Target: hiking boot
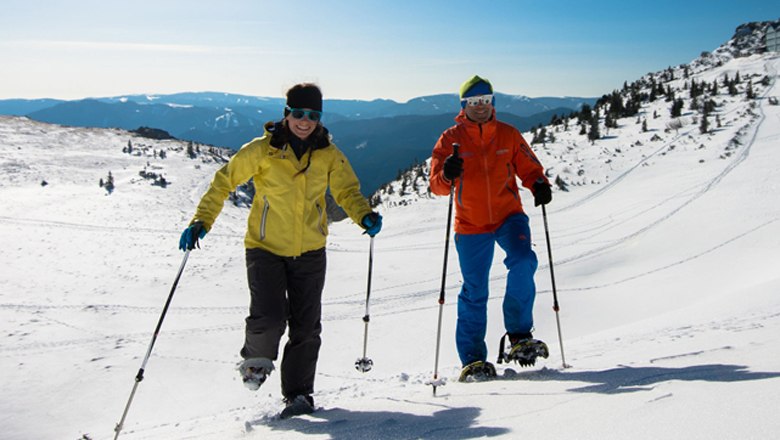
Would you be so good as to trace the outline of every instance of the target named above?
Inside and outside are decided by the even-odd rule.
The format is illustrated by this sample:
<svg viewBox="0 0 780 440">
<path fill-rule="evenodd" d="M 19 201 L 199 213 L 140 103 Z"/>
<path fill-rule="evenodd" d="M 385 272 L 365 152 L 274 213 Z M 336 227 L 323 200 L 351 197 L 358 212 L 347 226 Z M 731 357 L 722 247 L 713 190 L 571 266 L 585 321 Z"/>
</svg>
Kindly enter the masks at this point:
<svg viewBox="0 0 780 440">
<path fill-rule="evenodd" d="M 459 378 L 459 382 L 476 382 L 488 380 L 496 377 L 497 375 L 495 368 L 491 363 L 484 361 L 475 361 L 465 366 L 462 370 Z"/>
<path fill-rule="evenodd" d="M 264 383 L 268 376 L 274 369 L 273 363 L 270 359 L 262 357 L 257 358 L 249 358 L 240 363 L 238 369 L 245 387 L 253 391 L 258 390 L 260 386 Z"/>
<path fill-rule="evenodd" d="M 286 419 L 295 416 L 309 414 L 313 413 L 315 410 L 313 398 L 309 395 L 297 395 L 297 396 L 285 398 L 286 407 L 280 414 L 280 419 Z"/>
</svg>

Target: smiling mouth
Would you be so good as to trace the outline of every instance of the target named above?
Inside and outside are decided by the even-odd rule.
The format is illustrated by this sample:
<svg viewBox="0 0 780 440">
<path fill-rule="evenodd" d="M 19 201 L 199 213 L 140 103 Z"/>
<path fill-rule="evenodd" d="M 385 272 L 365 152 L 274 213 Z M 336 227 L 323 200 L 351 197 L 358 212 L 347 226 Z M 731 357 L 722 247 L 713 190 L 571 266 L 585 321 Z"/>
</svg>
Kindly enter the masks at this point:
<svg viewBox="0 0 780 440">
<path fill-rule="evenodd" d="M 313 129 L 314 127 L 315 126 L 307 124 L 303 125 L 299 124 L 295 124 L 295 128 L 301 131 L 307 131 Z"/>
</svg>

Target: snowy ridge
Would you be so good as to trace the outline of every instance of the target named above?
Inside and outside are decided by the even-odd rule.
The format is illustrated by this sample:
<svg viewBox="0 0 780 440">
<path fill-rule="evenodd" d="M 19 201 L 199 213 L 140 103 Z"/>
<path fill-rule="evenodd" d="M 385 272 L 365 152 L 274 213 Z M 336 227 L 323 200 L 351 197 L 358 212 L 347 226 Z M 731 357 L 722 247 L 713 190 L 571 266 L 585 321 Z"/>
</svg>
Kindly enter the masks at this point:
<svg viewBox="0 0 780 440">
<path fill-rule="evenodd" d="M 375 362 L 371 373 L 357 373 L 352 364 L 362 354 L 368 239 L 348 220 L 332 225 L 328 248 L 329 267 L 323 301 L 323 342 L 314 397 L 319 410 L 310 416 L 282 421 L 278 374 L 274 373 L 256 394 L 246 391 L 235 372 L 248 299 L 243 254 L 246 209 L 227 203 L 215 226 L 190 257 L 120 439 L 365 439 L 569 438 L 586 439 L 772 439 L 780 429 L 775 409 L 780 403 L 780 275 L 779 171 L 780 107 L 769 102 L 780 94 L 777 80 L 780 58 L 756 53 L 707 67 L 689 67 L 689 80 L 709 82 L 741 74 L 736 96 L 721 87 L 709 132 L 701 134 L 699 110 L 691 110 L 682 67 L 668 84 L 685 100 L 681 127 L 671 128 L 670 104 L 662 98 L 642 105 L 637 116 L 621 119 L 592 144 L 576 125 L 548 127 L 546 141 L 533 146 L 555 181 L 560 176 L 568 191 L 558 186 L 548 212 L 566 360 L 573 368 L 562 369 L 541 214 L 523 190 L 538 260 L 535 336 L 549 342 L 551 356 L 531 369 L 500 365 L 498 380 L 479 384 L 456 383 L 460 367 L 454 345 L 456 298 L 461 281 L 456 253 L 451 249 L 448 265 L 439 374 L 448 382 L 434 396 L 425 382 L 432 378 L 447 198 L 427 198 L 424 173 L 407 182 L 407 195 L 399 196 L 402 180 L 379 203 L 386 225 L 375 241 L 368 356 Z M 190 156 L 187 143 L 142 139 L 120 130 L 75 129 L 33 122 L 23 118 L 0 118 L 0 238 L 3 275 L 0 279 L 0 418 L 4 439 L 109 439 L 119 419 L 182 255 L 177 248 L 179 236 L 224 154 L 207 149 Z M 502 331 L 501 308 L 505 275 L 500 248 L 493 263 L 487 344 L 493 361 Z M 164 175 L 168 185 L 158 186 L 138 174 L 145 168 Z M 97 184 L 111 170 L 115 186 L 111 193 Z M 747 81 L 751 81 L 756 97 L 746 100 Z M 122 152 L 131 141 L 134 153 Z"/>
<path fill-rule="evenodd" d="M 635 115 L 618 119 L 614 128 L 607 126 L 606 114 L 611 106 L 607 103 L 597 108 L 600 112 L 599 124 L 601 136 L 596 142 L 591 142 L 586 133 L 579 132 L 579 126 L 586 123 L 573 114 L 557 124 L 543 127 L 545 134 L 540 136 L 537 129 L 523 134 L 527 141 L 538 140 L 532 146 L 547 169 L 549 180 L 558 182 L 557 189 L 565 190 L 571 185 L 583 185 L 607 183 L 640 166 L 650 166 L 676 148 L 702 150 L 693 156 L 701 163 L 714 159 L 713 155 L 723 158 L 731 155 L 744 136 L 744 130 L 756 121 L 755 102 L 744 97 L 750 87 L 753 94 L 766 96 L 768 86 L 776 75 L 764 61 L 775 58 L 776 54 L 757 55 L 768 22 L 741 26 L 737 31 L 737 35 L 711 53 L 705 52 L 689 64 L 672 67 L 647 75 L 618 91 L 624 103 L 628 102 L 632 93 L 643 96 L 641 107 Z M 410 204 L 421 198 L 430 198 L 427 181 L 430 164 L 427 162 L 413 165 L 394 181 L 383 185 L 373 196 L 375 203 L 384 202 L 389 206 Z M 684 111 L 680 116 L 670 116 L 671 103 L 664 97 L 650 99 L 654 82 L 671 91 L 681 101 Z M 701 102 L 710 98 L 717 104 L 716 111 L 707 115 L 711 128 L 708 133 L 701 133 L 699 125 L 702 119 Z M 717 84 L 719 89 L 694 98 L 689 95 L 691 83 L 710 85 Z M 741 75 L 735 94 L 731 94 L 722 84 L 730 78 L 734 79 L 737 75 Z M 628 149 L 641 149 L 641 160 L 632 164 L 626 162 L 636 156 L 626 154 Z"/>
</svg>

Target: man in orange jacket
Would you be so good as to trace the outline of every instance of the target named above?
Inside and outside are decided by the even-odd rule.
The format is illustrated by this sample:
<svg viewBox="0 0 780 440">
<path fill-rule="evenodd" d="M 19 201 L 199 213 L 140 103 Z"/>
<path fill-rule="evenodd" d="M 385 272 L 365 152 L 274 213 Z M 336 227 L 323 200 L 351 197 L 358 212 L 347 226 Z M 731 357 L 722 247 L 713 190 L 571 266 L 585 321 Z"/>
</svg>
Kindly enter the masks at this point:
<svg viewBox="0 0 780 440">
<path fill-rule="evenodd" d="M 499 353 L 499 360 L 514 360 L 523 365 L 532 365 L 537 356 L 547 357 L 547 346 L 532 337 L 535 291 L 534 276 L 538 263 L 532 248 L 528 217 L 523 211 L 517 179 L 532 192 L 536 206 L 549 203 L 552 197 L 551 187 L 540 162 L 517 129 L 496 119 L 492 86 L 489 81 L 475 75 L 460 86 L 461 109 L 455 120 L 457 124 L 443 132 L 433 149 L 430 180 L 431 191 L 438 195 L 449 195 L 451 188 L 455 190 L 455 242 L 464 281 L 458 299 L 458 316 L 456 332 L 456 342 L 460 359 L 464 368 L 459 380 L 466 381 L 495 376 L 495 367 L 487 361 L 486 332 L 489 273 L 496 242 L 507 253 L 504 263 L 508 270 L 506 289 L 503 305 L 504 325 L 511 344 L 510 352 L 506 353 Z M 459 153 L 454 153 L 453 144 L 459 144 Z"/>
</svg>

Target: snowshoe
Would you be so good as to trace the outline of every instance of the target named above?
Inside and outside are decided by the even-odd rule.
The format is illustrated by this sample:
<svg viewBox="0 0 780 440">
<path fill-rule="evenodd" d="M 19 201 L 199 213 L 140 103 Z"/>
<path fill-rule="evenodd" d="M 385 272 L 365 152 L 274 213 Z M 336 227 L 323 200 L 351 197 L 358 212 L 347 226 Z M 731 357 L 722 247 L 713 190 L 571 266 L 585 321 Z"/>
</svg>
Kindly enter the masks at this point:
<svg viewBox="0 0 780 440">
<path fill-rule="evenodd" d="M 238 369 L 245 387 L 253 391 L 258 390 L 260 386 L 264 383 L 268 376 L 274 369 L 273 363 L 269 358 L 250 358 L 245 360 L 239 365 Z"/>
<path fill-rule="evenodd" d="M 279 417 L 282 419 L 287 419 L 296 416 L 310 414 L 315 411 L 314 403 L 312 397 L 308 395 L 298 395 L 292 398 L 285 398 L 286 407 L 281 412 Z"/>
<path fill-rule="evenodd" d="M 483 361 L 476 361 L 465 366 L 462 370 L 459 378 L 459 382 L 477 382 L 489 380 L 495 378 L 497 375 L 495 367 L 491 363 Z"/>
<path fill-rule="evenodd" d="M 504 359 L 502 359 L 508 363 L 511 361 L 518 363 L 521 367 L 527 367 L 535 365 L 536 360 L 538 357 L 547 358 L 549 357 L 549 351 L 546 343 L 540 340 L 531 338 L 515 340 L 507 353 L 503 353 Z"/>
</svg>

